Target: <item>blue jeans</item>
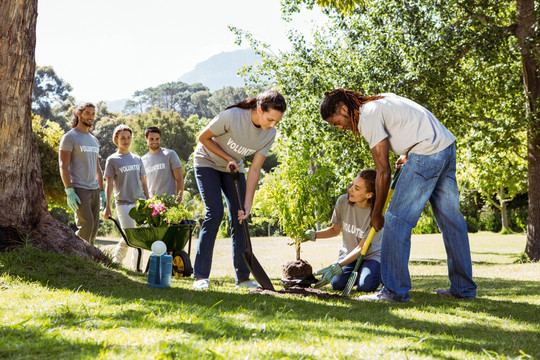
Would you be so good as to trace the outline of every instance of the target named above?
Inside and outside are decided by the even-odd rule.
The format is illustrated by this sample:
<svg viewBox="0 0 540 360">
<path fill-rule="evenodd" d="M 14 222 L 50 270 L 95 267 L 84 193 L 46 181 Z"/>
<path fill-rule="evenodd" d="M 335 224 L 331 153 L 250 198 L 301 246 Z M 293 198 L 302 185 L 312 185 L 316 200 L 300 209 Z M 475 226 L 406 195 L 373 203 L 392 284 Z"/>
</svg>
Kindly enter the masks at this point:
<svg viewBox="0 0 540 360">
<path fill-rule="evenodd" d="M 358 277 L 356 282 L 357 290 L 363 292 L 372 292 L 377 289 L 381 282 L 380 263 L 375 260 L 363 260 L 358 271 L 359 272 Z M 342 267 L 343 273 L 340 275 L 334 276 L 331 282 L 333 290 L 343 290 L 347 283 L 353 270 L 357 260 Z"/>
<path fill-rule="evenodd" d="M 470 298 L 475 298 L 477 285 L 472 278 L 472 266 L 468 235 L 465 220 L 459 209 L 459 192 L 455 175 L 456 169 L 456 149 L 454 143 L 438 153 L 431 155 L 410 154 L 397 183 L 392 200 L 385 215 L 385 223 L 382 238 L 381 263 L 382 281 L 384 285 L 382 290 L 393 299 L 397 301 L 409 301 L 409 291 L 411 287 L 411 281 L 408 269 L 411 241 L 411 231 L 415 226 L 427 202 L 430 202 L 438 226 L 441 231 L 447 255 L 448 272 L 451 285 L 450 292 L 457 297 Z"/>
<path fill-rule="evenodd" d="M 224 215 L 224 209 L 222 197 L 222 192 L 225 197 L 228 209 L 229 221 L 231 230 L 233 262 L 235 273 L 236 284 L 249 280 L 250 271 L 242 255 L 246 248 L 242 225 L 238 220 L 238 212 L 239 208 L 233 181 L 231 173 L 223 172 L 207 167 L 196 167 L 195 170 L 196 181 L 203 201 L 205 205 L 205 218 L 202 224 L 200 233 L 198 246 L 194 266 L 194 278 L 209 278 L 211 268 L 214 246 L 217 234 Z M 239 184 L 240 196 L 243 202 L 246 186 L 246 181 L 244 173 L 239 173 Z"/>
</svg>

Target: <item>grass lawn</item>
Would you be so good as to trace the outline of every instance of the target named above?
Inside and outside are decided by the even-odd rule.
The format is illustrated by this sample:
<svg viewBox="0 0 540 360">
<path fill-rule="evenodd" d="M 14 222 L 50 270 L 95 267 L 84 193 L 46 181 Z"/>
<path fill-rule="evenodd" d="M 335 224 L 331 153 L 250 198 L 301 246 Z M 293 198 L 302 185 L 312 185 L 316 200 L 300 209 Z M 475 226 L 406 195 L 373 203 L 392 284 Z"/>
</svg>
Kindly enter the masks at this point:
<svg viewBox="0 0 540 360">
<path fill-rule="evenodd" d="M 230 239 L 217 239 L 216 244 L 210 290 L 202 292 L 191 290 L 192 279 L 173 278 L 170 289 L 153 289 L 146 286 L 147 276 L 117 266 L 107 267 L 71 256 L 45 253 L 29 247 L 16 252 L 0 254 L 0 359 L 335 359 L 540 359 L 540 263 L 515 263 L 525 247 L 525 235 L 470 234 L 475 279 L 479 285 L 477 300 L 469 301 L 440 298 L 433 291 L 449 287 L 444 249 L 440 235 L 413 235 L 410 268 L 413 286 L 410 303 L 368 303 L 352 299 L 334 298 L 329 300 L 256 294 L 234 288 Z M 294 249 L 287 245 L 288 238 L 254 238 L 254 252 L 277 288 L 281 289 L 281 266 L 294 258 Z M 335 261 L 340 245 L 339 237 L 304 244 L 301 255 L 316 270 Z M 98 246 L 106 253 L 114 247 L 114 239 L 99 239 Z M 192 245 L 192 262 L 197 240 Z"/>
</svg>

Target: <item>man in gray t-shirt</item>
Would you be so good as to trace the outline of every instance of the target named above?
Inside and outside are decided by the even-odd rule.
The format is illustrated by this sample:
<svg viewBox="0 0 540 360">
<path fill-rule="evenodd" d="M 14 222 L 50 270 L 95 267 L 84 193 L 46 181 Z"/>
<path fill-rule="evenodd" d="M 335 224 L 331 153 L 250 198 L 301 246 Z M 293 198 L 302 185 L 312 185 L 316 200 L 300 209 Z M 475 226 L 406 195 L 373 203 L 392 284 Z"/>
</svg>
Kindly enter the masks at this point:
<svg viewBox="0 0 540 360">
<path fill-rule="evenodd" d="M 59 148 L 59 161 L 60 173 L 66 192 L 68 205 L 75 215 L 75 219 L 78 229 L 76 234 L 93 245 L 98 230 L 99 220 L 99 210 L 105 206 L 105 196 L 103 185 L 103 178 L 98 158 L 99 144 L 97 140 L 89 131 L 93 124 L 95 113 L 95 106 L 90 103 L 84 103 L 75 108 L 72 123 L 72 129 L 62 137 Z"/>
<path fill-rule="evenodd" d="M 152 126 L 145 129 L 145 140 L 150 151 L 142 157 L 143 164 L 146 172 L 148 188 L 150 197 L 157 195 L 163 195 L 178 196 L 177 201 L 179 205 L 182 200 L 184 185 L 182 167 L 180 160 L 177 154 L 174 150 L 167 149 L 160 146 L 161 132 L 158 127 Z"/>
<path fill-rule="evenodd" d="M 377 171 L 376 189 L 377 197 L 373 208 L 371 224 L 377 231 L 384 227 L 381 251 L 381 263 L 383 288 L 378 294 L 363 296 L 361 300 L 407 302 L 412 285 L 408 267 L 412 230 L 416 225 L 428 200 L 442 235 L 447 253 L 450 288 L 437 290 L 437 295 L 462 299 L 475 299 L 477 286 L 472 277 L 472 264 L 466 222 L 459 208 L 459 192 L 456 179 L 456 155 L 455 136 L 426 108 L 409 99 L 390 93 L 368 96 L 352 90 L 339 88 L 325 94 L 320 106 L 321 117 L 330 124 L 342 130 L 350 130 L 357 136 L 362 135 L 368 142 Z M 397 169 L 405 164 L 395 188 L 392 200 L 384 216 L 382 212 L 390 185 L 391 171 L 389 156 L 390 151 L 400 156 L 396 164 Z"/>
</svg>

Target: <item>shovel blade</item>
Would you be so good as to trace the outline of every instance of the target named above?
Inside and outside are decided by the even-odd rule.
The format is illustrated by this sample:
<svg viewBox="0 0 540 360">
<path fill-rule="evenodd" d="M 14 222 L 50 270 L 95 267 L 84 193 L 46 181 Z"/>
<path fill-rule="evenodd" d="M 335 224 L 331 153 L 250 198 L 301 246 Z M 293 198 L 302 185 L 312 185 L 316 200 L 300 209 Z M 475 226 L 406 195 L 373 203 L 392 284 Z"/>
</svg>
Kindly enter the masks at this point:
<svg viewBox="0 0 540 360">
<path fill-rule="evenodd" d="M 253 253 L 254 252 L 246 251 L 243 254 L 244 259 L 250 271 L 256 280 L 262 288 L 270 290 L 275 291 L 275 289 L 268 276 L 261 265 L 256 258 Z"/>
</svg>

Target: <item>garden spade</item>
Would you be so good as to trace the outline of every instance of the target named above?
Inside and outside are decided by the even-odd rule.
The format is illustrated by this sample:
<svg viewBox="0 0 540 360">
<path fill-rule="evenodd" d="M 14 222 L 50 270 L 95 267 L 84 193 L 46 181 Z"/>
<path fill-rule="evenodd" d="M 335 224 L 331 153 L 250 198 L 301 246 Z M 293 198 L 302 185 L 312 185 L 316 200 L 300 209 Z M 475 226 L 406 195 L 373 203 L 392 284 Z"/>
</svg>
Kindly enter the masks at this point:
<svg viewBox="0 0 540 360">
<path fill-rule="evenodd" d="M 243 256 L 250 271 L 253 275 L 256 280 L 262 288 L 270 290 L 275 291 L 274 287 L 266 273 L 258 261 L 253 253 L 252 246 L 247 225 L 247 219 L 242 221 L 243 231 L 246 245 L 246 249 L 243 254 Z M 232 175 L 237 199 L 239 208 L 244 211 L 243 203 L 240 195 L 240 191 L 238 183 L 238 172 L 231 164 L 230 169 Z"/>
<path fill-rule="evenodd" d="M 376 231 L 372 226 L 371 229 L 362 248 L 360 255 L 356 262 L 355 266 L 341 295 L 343 297 L 348 297 L 351 291 L 355 284 L 358 277 L 358 270 L 369 247 L 373 237 Z M 404 165 L 394 174 L 387 197 L 383 209 L 383 215 L 388 206 L 392 197 L 393 192 L 401 171 Z"/>
</svg>

